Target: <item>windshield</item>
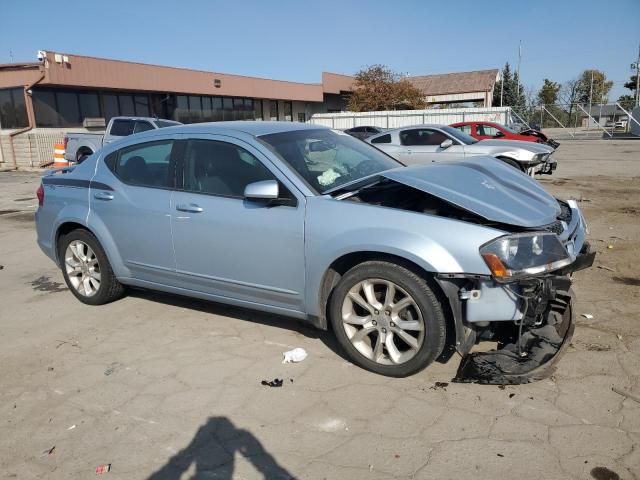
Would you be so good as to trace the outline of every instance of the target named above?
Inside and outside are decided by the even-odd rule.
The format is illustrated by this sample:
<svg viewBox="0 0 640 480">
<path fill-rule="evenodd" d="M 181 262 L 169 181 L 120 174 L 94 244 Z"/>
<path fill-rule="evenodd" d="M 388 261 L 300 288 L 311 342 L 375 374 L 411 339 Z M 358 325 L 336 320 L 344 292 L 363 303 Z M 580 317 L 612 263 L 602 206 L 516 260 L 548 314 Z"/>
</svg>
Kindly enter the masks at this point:
<svg viewBox="0 0 640 480">
<path fill-rule="evenodd" d="M 507 131 L 514 134 L 515 134 L 519 133 L 517 132 L 512 128 L 506 125 L 501 125 L 502 128 Z"/>
<path fill-rule="evenodd" d="M 478 140 L 467 134 L 455 128 L 446 126 L 441 127 L 441 129 L 451 136 L 455 138 L 465 145 L 470 145 L 478 142 Z"/>
<path fill-rule="evenodd" d="M 391 169 L 400 167 L 404 165 L 364 142 L 347 134 L 327 129 L 299 130 L 266 135 L 259 137 L 270 149 L 280 157 L 315 191 L 322 194 L 347 183 L 356 181 L 362 178 Z"/>
</svg>

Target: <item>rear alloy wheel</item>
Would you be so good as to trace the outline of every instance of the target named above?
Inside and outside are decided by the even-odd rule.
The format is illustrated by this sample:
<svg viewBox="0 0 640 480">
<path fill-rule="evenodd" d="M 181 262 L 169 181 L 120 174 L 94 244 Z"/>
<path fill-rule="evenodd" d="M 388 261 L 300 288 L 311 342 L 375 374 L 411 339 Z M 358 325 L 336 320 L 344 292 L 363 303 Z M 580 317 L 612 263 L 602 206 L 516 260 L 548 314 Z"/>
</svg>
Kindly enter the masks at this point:
<svg viewBox="0 0 640 480">
<path fill-rule="evenodd" d="M 62 269 L 66 284 L 72 292 L 81 302 L 92 305 L 99 305 L 111 302 L 121 297 L 124 292 L 124 287 L 119 283 L 114 274 L 103 250 L 97 239 L 89 231 L 78 229 L 67 234 L 60 239 L 59 248 Z"/>
<path fill-rule="evenodd" d="M 445 322 L 443 313 L 436 297 L 423 278 L 403 267 L 386 262 L 372 261 L 358 265 L 345 274 L 332 295 L 331 318 L 334 331 L 340 343 L 355 363 L 369 370 L 389 376 L 406 376 L 425 368 L 442 352 L 445 338 Z"/>
</svg>

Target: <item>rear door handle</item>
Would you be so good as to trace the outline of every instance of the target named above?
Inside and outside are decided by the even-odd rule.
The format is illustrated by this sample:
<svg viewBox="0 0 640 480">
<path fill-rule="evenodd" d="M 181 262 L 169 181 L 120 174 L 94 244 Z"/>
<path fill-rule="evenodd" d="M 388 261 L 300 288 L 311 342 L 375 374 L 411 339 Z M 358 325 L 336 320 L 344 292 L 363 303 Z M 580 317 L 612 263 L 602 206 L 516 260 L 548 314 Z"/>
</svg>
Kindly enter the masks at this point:
<svg viewBox="0 0 640 480">
<path fill-rule="evenodd" d="M 191 203 L 189 204 L 177 204 L 176 206 L 176 210 L 184 212 L 196 213 L 200 213 L 203 212 L 203 208 L 196 204 Z"/>
<path fill-rule="evenodd" d="M 99 200 L 108 201 L 113 200 L 114 196 L 113 194 L 106 192 L 98 192 L 94 194 L 94 198 Z"/>
</svg>

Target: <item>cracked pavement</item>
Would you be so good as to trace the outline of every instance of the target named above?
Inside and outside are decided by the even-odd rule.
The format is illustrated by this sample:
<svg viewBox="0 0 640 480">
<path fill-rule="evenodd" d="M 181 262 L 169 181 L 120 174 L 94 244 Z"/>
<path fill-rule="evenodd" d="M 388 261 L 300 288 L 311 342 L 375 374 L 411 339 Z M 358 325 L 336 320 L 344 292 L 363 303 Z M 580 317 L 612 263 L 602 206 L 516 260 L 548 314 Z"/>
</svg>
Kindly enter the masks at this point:
<svg viewBox="0 0 640 480">
<path fill-rule="evenodd" d="M 109 479 L 250 478 L 348 479 L 487 479 L 508 476 L 520 479 L 640 478 L 640 403 L 612 391 L 612 386 L 640 397 L 640 278 L 637 252 L 640 247 L 640 141 L 565 141 L 557 152 L 559 170 L 541 182 L 556 195 L 580 200 L 591 230 L 590 240 L 599 253 L 593 268 L 575 274 L 577 327 L 573 340 L 552 378 L 529 385 L 500 387 L 449 383 L 460 361 L 457 356 L 409 378 L 395 380 L 364 371 L 344 360 L 331 335 L 285 318 L 195 300 L 137 290 L 118 302 L 100 307 L 83 306 L 65 288 L 61 273 L 37 248 L 32 220 L 33 199 L 38 180 L 34 173 L 0 172 L 0 211 L 17 210 L 0 216 L 0 355 L 0 478 L 37 479 L 73 479 L 93 476 L 97 465 L 110 464 Z M 310 355 L 300 364 L 281 364 L 283 351 L 302 346 Z M 260 384 L 262 380 L 284 379 L 282 387 L 271 388 Z M 597 477 L 598 466 L 618 475 Z"/>
</svg>

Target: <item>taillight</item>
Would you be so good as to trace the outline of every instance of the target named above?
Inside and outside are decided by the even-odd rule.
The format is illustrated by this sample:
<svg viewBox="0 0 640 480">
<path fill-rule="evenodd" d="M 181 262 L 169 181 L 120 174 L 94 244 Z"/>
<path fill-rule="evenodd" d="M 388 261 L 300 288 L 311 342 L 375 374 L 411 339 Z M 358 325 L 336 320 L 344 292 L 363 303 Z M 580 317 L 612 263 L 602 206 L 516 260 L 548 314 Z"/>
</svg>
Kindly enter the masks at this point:
<svg viewBox="0 0 640 480">
<path fill-rule="evenodd" d="M 65 151 L 66 149 L 68 144 L 68 140 L 69 140 L 67 136 L 64 136 L 63 141 Z"/>
<path fill-rule="evenodd" d="M 41 183 L 36 192 L 36 195 L 38 199 L 38 203 L 39 207 L 42 207 L 44 202 L 44 193 L 45 195 L 44 189 L 42 184 Z"/>
</svg>

